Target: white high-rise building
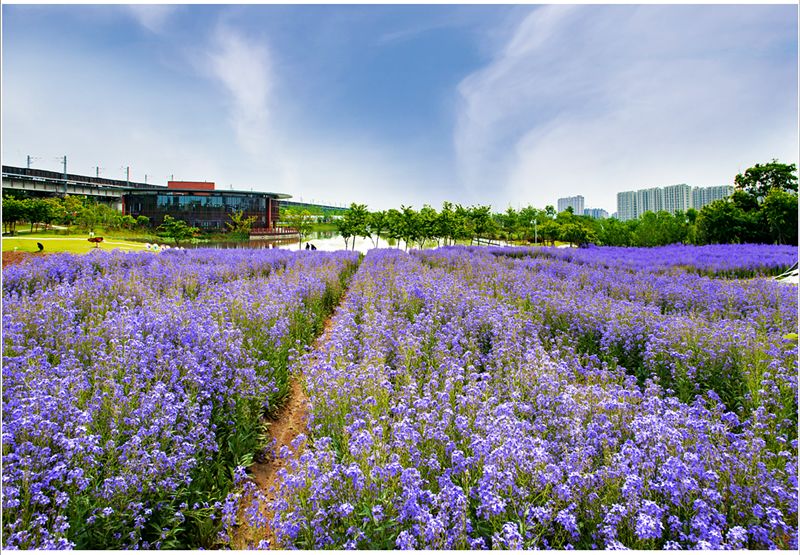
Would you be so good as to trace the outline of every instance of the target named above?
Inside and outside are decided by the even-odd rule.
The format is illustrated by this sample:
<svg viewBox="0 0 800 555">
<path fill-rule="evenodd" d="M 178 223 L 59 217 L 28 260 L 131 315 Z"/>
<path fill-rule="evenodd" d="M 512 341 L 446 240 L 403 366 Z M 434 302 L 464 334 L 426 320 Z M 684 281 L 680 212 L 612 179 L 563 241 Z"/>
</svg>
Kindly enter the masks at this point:
<svg viewBox="0 0 800 555">
<path fill-rule="evenodd" d="M 664 202 L 663 189 L 656 187 L 651 188 L 636 190 L 637 200 L 637 218 L 646 212 L 656 212 L 663 210 Z"/>
<path fill-rule="evenodd" d="M 604 219 L 609 217 L 607 210 L 596 208 L 585 208 L 583 214 L 583 215 L 588 216 L 594 219 Z"/>
<path fill-rule="evenodd" d="M 621 192 L 617 194 L 617 216 L 620 221 L 625 221 L 635 219 L 638 217 L 637 204 L 637 191 L 627 191 L 625 192 Z"/>
<path fill-rule="evenodd" d="M 584 197 L 580 195 L 576 196 L 563 198 L 558 199 L 557 204 L 558 211 L 559 213 L 564 211 L 571 206 L 574 214 L 578 215 L 582 215 L 584 212 Z"/>
<path fill-rule="evenodd" d="M 721 186 L 715 186 L 702 188 L 700 187 L 694 187 L 692 190 L 692 207 L 698 211 L 707 205 L 717 200 L 723 199 L 733 194 L 734 190 L 734 186 L 725 185 Z"/>
<path fill-rule="evenodd" d="M 693 206 L 692 201 L 692 188 L 686 184 L 668 186 L 663 188 L 663 205 L 662 209 L 673 214 L 678 211 L 684 212 Z"/>
</svg>

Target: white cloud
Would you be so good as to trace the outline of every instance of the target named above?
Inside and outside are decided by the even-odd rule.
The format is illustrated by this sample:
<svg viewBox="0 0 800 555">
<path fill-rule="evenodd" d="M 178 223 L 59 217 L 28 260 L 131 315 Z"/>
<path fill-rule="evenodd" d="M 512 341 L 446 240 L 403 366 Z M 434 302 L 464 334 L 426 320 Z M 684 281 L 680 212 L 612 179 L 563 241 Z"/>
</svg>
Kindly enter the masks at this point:
<svg viewBox="0 0 800 555">
<path fill-rule="evenodd" d="M 265 155 L 270 145 L 270 105 L 274 79 L 270 53 L 265 45 L 255 40 L 247 38 L 237 31 L 222 24 L 216 31 L 214 49 L 207 54 L 208 69 L 212 77 L 221 83 L 230 97 L 230 111 L 229 118 L 240 146 L 253 156 Z"/>
<path fill-rule="evenodd" d="M 125 6 L 126 8 L 140 24 L 152 32 L 158 34 L 163 32 L 169 19 L 179 6 L 173 5 L 143 4 L 134 4 Z"/>
<path fill-rule="evenodd" d="M 461 102 L 454 138 L 460 177 L 473 191 L 492 186 L 501 202 L 553 204 L 559 196 L 584 194 L 588 205 L 615 209 L 616 192 L 632 188 L 684 182 L 699 186 L 729 182 L 741 167 L 776 157 L 794 161 L 797 149 L 797 85 L 796 54 L 781 61 L 780 50 L 796 50 L 795 22 L 786 21 L 785 13 L 760 7 L 577 7 L 549 6 L 533 10 L 516 28 L 490 64 L 464 79 L 458 88 Z"/>
</svg>

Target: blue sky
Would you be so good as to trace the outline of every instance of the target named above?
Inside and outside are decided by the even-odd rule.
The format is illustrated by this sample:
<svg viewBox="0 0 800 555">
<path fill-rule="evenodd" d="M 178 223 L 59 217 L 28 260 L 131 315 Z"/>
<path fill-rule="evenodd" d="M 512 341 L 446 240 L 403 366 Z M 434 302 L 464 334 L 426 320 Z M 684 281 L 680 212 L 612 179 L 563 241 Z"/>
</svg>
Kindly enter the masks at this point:
<svg viewBox="0 0 800 555">
<path fill-rule="evenodd" d="M 773 158 L 796 163 L 798 149 L 797 76 L 797 5 L 535 6 L 298 6 L 156 6 L 41 6 L 4 4 L 3 9 L 3 164 L 24 165 L 26 155 L 34 156 L 33 167 L 58 169 L 58 158 L 67 154 L 69 172 L 95 174 L 123 178 L 129 164 L 132 179 L 163 183 L 169 178 L 215 181 L 219 187 L 286 192 L 299 199 L 338 204 L 361 201 L 374 209 L 441 202 L 490 203 L 495 207 L 556 204 L 557 197 L 583 194 L 587 206 L 615 210 L 618 191 L 680 183 L 703 186 L 731 183 L 735 173 Z"/>
</svg>

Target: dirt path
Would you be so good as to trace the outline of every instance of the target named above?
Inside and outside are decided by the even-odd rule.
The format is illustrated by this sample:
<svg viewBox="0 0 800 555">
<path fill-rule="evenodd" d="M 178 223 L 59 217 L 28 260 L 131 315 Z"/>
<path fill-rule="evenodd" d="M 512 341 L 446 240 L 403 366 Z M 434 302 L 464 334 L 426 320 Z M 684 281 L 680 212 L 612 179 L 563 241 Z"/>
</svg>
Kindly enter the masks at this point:
<svg viewBox="0 0 800 555">
<path fill-rule="evenodd" d="M 290 460 L 276 457 L 283 446 L 291 447 L 292 442 L 301 434 L 307 434 L 307 421 L 309 401 L 301 383 L 301 376 L 291 376 L 289 395 L 286 403 L 268 423 L 269 436 L 276 440 L 272 451 L 275 455 L 271 459 L 253 463 L 249 470 L 259 488 L 265 495 L 269 504 L 273 502 L 280 487 L 279 470 L 288 466 Z M 255 529 L 247 525 L 243 518 L 240 518 L 241 525 L 232 538 L 231 545 L 232 549 L 253 549 L 262 540 L 268 540 L 271 549 L 281 549 L 269 524 L 265 528 Z M 314 342 L 312 352 L 321 352 L 329 338 L 332 327 L 333 315 L 325 321 L 323 332 Z M 271 521 L 273 514 L 267 507 L 262 507 L 263 514 Z M 302 444 L 292 458 L 297 458 L 304 448 Z M 249 498 L 239 506 L 243 507 L 250 503 Z M 339 305 L 345 300 L 343 295 Z"/>
<path fill-rule="evenodd" d="M 42 256 L 43 254 L 38 253 L 34 253 L 22 251 L 2 251 L 2 267 L 6 267 L 14 264 L 18 264 L 31 257 L 36 256 Z"/>
</svg>

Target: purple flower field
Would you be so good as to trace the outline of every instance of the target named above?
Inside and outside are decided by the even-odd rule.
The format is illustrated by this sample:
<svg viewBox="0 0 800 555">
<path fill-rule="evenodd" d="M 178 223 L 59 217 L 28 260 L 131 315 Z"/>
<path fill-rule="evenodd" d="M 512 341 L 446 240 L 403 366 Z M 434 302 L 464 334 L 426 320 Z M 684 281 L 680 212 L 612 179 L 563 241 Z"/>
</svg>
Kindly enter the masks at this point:
<svg viewBox="0 0 800 555">
<path fill-rule="evenodd" d="M 636 272 L 650 252 L 659 271 L 667 267 L 662 249 L 642 250 L 629 266 L 623 257 L 604 257 L 603 250 L 569 251 L 581 264 L 564 255 L 518 257 L 519 251 L 455 247 L 422 252 L 372 251 L 363 262 L 338 313 L 326 348 L 299 361 L 313 405 L 307 447 L 284 477 L 273 525 L 282 546 L 306 548 L 412 549 L 509 548 L 592 549 L 613 548 L 797 549 L 797 342 L 782 336 L 797 331 L 797 288 L 766 280 L 730 281 L 700 277 L 694 271 Z M 713 251 L 700 252 L 701 266 Z"/>
<path fill-rule="evenodd" d="M 250 252 L 209 250 L 152 254 L 53 255 L 33 263 L 7 268 L 3 273 L 3 548 L 158 548 L 216 546 L 227 493 L 234 488 L 232 468 L 248 464 L 259 445 L 260 417 L 285 395 L 289 353 L 312 340 L 341 295 L 345 278 L 355 267 L 359 256 L 343 252 L 313 256 L 268 249 Z"/>
<path fill-rule="evenodd" d="M 3 270 L 3 548 L 170 548 L 227 547 L 240 514 L 253 526 L 263 525 L 263 500 L 243 470 L 265 444 L 261 420 L 287 397 L 290 373 L 300 377 L 311 403 L 307 434 L 285 470 L 269 524 L 281 547 L 384 549 L 608 549 L 797 549 L 797 371 L 798 287 L 755 276 L 775 274 L 797 261 L 797 248 L 742 245 L 705 247 L 542 249 L 450 247 L 427 251 L 372 250 L 359 264 L 359 254 L 268 250 L 203 250 L 129 254 L 53 255 Z M 330 331 L 317 351 L 310 347 L 337 304 Z"/>
</svg>

